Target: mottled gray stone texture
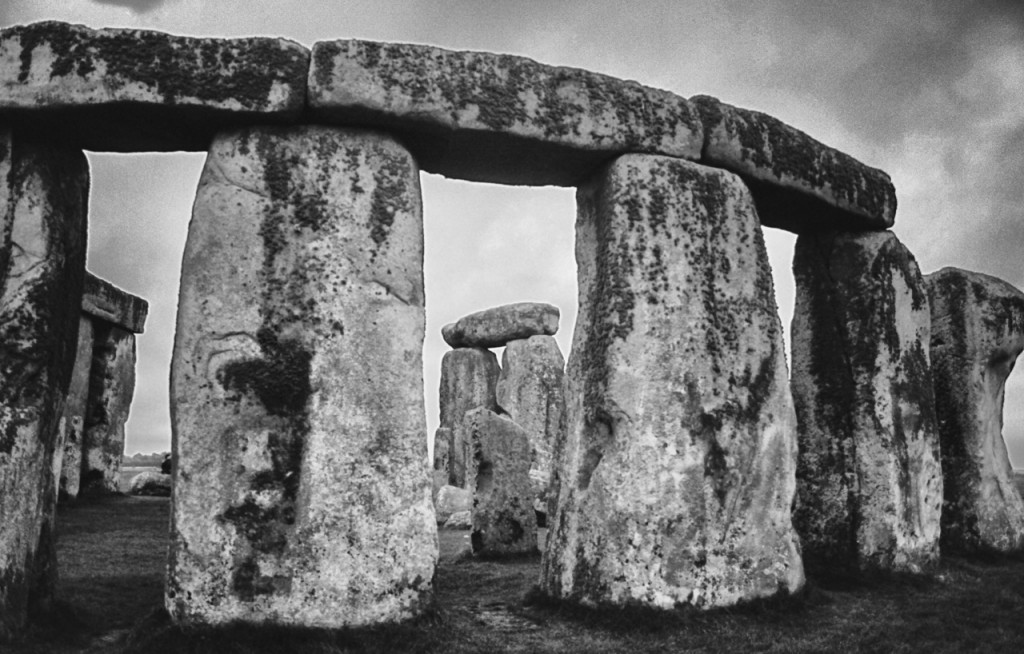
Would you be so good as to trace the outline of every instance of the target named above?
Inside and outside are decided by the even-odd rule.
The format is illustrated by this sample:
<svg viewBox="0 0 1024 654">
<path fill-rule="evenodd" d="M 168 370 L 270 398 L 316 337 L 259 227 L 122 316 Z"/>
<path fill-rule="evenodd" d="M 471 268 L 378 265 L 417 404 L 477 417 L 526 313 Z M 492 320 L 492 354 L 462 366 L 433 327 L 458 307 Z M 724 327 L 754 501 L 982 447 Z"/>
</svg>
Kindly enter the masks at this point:
<svg viewBox="0 0 1024 654">
<path fill-rule="evenodd" d="M 808 568 L 848 572 L 876 570 L 918 572 L 938 560 L 943 485 L 928 346 L 931 320 L 926 288 L 914 257 L 890 231 L 802 235 L 797 241 L 793 267 L 797 291 L 792 329 L 793 391 L 799 430 L 798 501 L 794 516 Z"/>
<path fill-rule="evenodd" d="M 86 417 L 87 413 L 91 370 L 93 358 L 93 322 L 88 316 L 82 315 L 79 319 L 79 328 L 76 355 L 63 413 L 61 439 L 55 456 L 61 460 L 55 467 L 60 496 L 73 499 L 77 497 L 80 489 Z"/>
<path fill-rule="evenodd" d="M 135 389 L 136 347 L 134 334 L 105 321 L 95 321 L 94 326 L 92 357 L 82 453 L 80 492 L 119 492 L 120 469 L 124 451 L 126 426 Z"/>
<path fill-rule="evenodd" d="M 548 304 L 531 302 L 522 302 L 491 308 L 470 314 L 453 323 L 443 326 L 442 335 L 446 342 L 454 348 L 467 347 L 480 347 L 485 348 L 505 346 L 509 341 L 528 338 L 535 335 L 552 335 L 557 332 L 560 315 L 558 308 Z"/>
<path fill-rule="evenodd" d="M 91 150 L 129 152 L 188 150 L 206 151 L 216 130 L 255 122 L 264 123 L 297 120 L 304 108 L 310 51 L 297 43 L 277 38 L 253 37 L 233 39 L 182 37 L 148 30 L 98 29 L 52 21 L 6 28 L 0 32 L 0 116 L 26 133 Z"/>
<path fill-rule="evenodd" d="M 542 562 L 541 588 L 550 595 L 588 604 L 715 607 L 800 590 L 805 579 L 790 512 L 795 491 L 796 427 L 785 362 L 782 333 L 761 229 L 750 193 L 737 175 L 672 158 L 631 155 L 619 158 L 579 189 L 576 250 L 580 305 L 566 376 L 567 430 L 556 447 L 552 491 L 558 497 Z"/>
<path fill-rule="evenodd" d="M 363 130 L 307 126 L 292 128 L 255 128 L 225 133 L 216 138 L 201 177 L 185 250 L 171 379 L 173 445 L 175 452 L 171 555 L 165 601 L 174 621 L 185 624 L 243 622 L 333 628 L 397 621 L 417 615 L 429 604 L 438 551 L 425 434 L 422 365 L 424 321 L 422 209 L 417 165 L 408 152 L 388 136 Z"/>
<path fill-rule="evenodd" d="M 23 629 L 29 618 L 50 608 L 55 590 L 54 512 L 56 497 L 54 461 L 64 403 L 74 364 L 85 263 L 86 229 L 89 176 L 87 160 L 81 151 L 35 144 L 12 136 L 10 131 L 0 128 L 0 347 L 0 641 Z"/>
<path fill-rule="evenodd" d="M 931 302 L 932 330 L 930 348 L 934 371 L 934 384 L 940 434 L 945 493 L 942 521 L 942 549 L 951 552 L 1019 551 L 1024 548 L 1024 504 L 1014 484 L 1013 474 L 1002 435 L 1005 382 L 1024 346 L 1024 293 L 1005 281 L 983 274 L 945 267 L 925 278 Z"/>
<path fill-rule="evenodd" d="M 769 115 L 728 105 L 708 96 L 695 96 L 690 100 L 698 110 L 704 125 L 705 142 L 700 162 L 706 165 L 723 168 L 741 175 L 751 188 L 762 223 L 798 233 L 822 230 L 883 230 L 893 226 L 896 210 L 895 189 L 888 175 L 822 143 Z"/>
<path fill-rule="evenodd" d="M 639 84 L 578 69 L 549 66 L 523 57 L 485 52 L 461 52 L 423 45 L 340 40 L 315 43 L 309 77 L 309 106 L 314 117 L 320 121 L 383 126 L 401 135 L 426 171 L 466 180 L 512 184 L 574 186 L 610 157 L 627 152 L 651 152 L 697 160 L 703 141 L 701 120 L 687 99 Z"/>
<path fill-rule="evenodd" d="M 472 455 L 470 441 L 462 427 L 463 417 L 470 410 L 481 407 L 496 409 L 495 388 L 500 369 L 495 353 L 482 348 L 458 348 L 446 353 L 442 359 L 439 393 L 440 415 L 440 426 L 436 435 L 437 439 L 448 438 L 447 459 L 441 459 L 441 463 L 447 463 L 448 484 L 460 487 L 464 487 L 467 462 Z M 445 452 L 443 444 L 440 451 Z"/>
<path fill-rule="evenodd" d="M 469 427 L 473 454 L 467 475 L 466 486 L 473 494 L 471 544 L 474 554 L 483 557 L 501 557 L 537 552 L 537 525 L 533 503 L 535 497 L 529 474 L 533 457 L 529 436 L 521 427 L 507 417 L 499 415 L 485 408 L 478 408 L 466 414 L 465 421 Z"/>
<path fill-rule="evenodd" d="M 148 302 L 144 299 L 127 292 L 109 282 L 87 272 L 86 275 L 82 306 L 82 312 L 112 324 L 135 334 L 143 333 L 148 312 Z"/>
</svg>

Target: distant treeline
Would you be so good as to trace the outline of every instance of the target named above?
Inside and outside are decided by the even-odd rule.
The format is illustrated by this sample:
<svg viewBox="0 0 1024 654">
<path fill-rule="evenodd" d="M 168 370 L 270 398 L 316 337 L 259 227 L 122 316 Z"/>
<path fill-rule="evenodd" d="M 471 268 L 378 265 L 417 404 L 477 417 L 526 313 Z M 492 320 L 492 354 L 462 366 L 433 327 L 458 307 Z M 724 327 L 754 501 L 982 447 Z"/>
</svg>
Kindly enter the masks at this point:
<svg viewBox="0 0 1024 654">
<path fill-rule="evenodd" d="M 166 456 L 170 452 L 162 452 L 160 453 L 153 453 L 147 454 L 137 453 L 133 455 L 124 457 L 122 463 L 122 467 L 159 467 Z"/>
</svg>

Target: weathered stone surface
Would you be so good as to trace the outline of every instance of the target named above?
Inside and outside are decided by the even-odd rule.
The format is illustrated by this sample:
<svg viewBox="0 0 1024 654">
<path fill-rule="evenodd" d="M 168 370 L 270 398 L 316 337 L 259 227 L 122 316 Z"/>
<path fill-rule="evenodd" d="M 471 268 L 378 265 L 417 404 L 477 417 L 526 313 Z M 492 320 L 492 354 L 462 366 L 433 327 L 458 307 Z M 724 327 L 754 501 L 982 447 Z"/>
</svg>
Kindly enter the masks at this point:
<svg viewBox="0 0 1024 654">
<path fill-rule="evenodd" d="M 55 456 L 61 458 L 57 468 L 58 491 L 61 497 L 76 498 L 79 492 L 82 463 L 91 369 L 93 358 L 93 321 L 83 314 L 79 319 L 79 327 L 75 359 L 61 423 L 62 432 Z"/>
<path fill-rule="evenodd" d="M 458 512 L 471 510 L 473 505 L 473 493 L 469 490 L 448 485 L 444 485 L 438 492 L 435 504 L 436 521 L 440 524 L 445 523 L 448 518 L 453 514 Z"/>
<path fill-rule="evenodd" d="M 422 369 L 424 322 L 422 213 L 417 165 L 391 137 L 368 131 L 308 126 L 293 128 L 256 128 L 223 134 L 216 139 L 201 177 L 184 256 L 171 383 L 175 489 L 167 605 L 175 621 L 188 623 L 263 622 L 333 628 L 398 620 L 418 614 L 430 597 L 437 547 L 425 438 Z"/>
<path fill-rule="evenodd" d="M 558 496 L 542 564 L 541 586 L 548 594 L 585 603 L 639 604 L 662 608 L 684 605 L 712 607 L 799 589 L 805 583 L 798 542 L 789 514 L 795 491 L 796 429 L 770 269 L 753 201 L 740 179 L 730 173 L 671 158 L 631 155 L 620 158 L 579 189 L 576 250 L 581 304 L 566 374 L 567 430 L 555 448 L 551 491 Z"/>
<path fill-rule="evenodd" d="M 1024 293 L 1006 282 L 990 276 L 953 268 L 945 268 L 925 278 L 931 303 L 932 330 L 930 344 L 945 486 L 942 522 L 942 549 L 960 552 L 1021 550 L 1024 546 L 1024 504 L 1016 487 L 1002 434 L 1005 382 L 1024 346 Z"/>
<path fill-rule="evenodd" d="M 468 530 L 472 529 L 472 510 L 466 510 L 451 514 L 443 524 L 443 528 L 453 530 Z"/>
<path fill-rule="evenodd" d="M 846 154 L 821 143 L 802 132 L 769 115 L 728 105 L 708 96 L 694 96 L 690 101 L 697 107 L 704 125 L 704 148 L 700 161 L 707 165 L 724 168 L 742 176 L 751 189 L 762 223 L 798 233 L 822 230 L 882 230 L 893 226 L 896 210 L 896 197 L 893 184 L 885 172 L 865 165 Z"/>
<path fill-rule="evenodd" d="M 74 362 L 85 262 L 86 224 L 89 178 L 87 161 L 82 152 L 26 143 L 0 128 L 0 368 L 0 641 L 22 628 L 30 615 L 47 609 L 52 599 L 56 577 L 53 524 L 56 493 L 54 458 L 62 412 Z"/>
<path fill-rule="evenodd" d="M 87 272 L 82 305 L 82 311 L 135 334 L 143 333 L 148 312 L 148 303 L 149 302 Z"/>
<path fill-rule="evenodd" d="M 81 491 L 118 492 L 120 471 L 125 441 L 125 426 L 128 419 L 135 388 L 136 347 L 134 334 L 109 323 L 98 321 L 94 325 L 94 339 L 82 453 Z"/>
<path fill-rule="evenodd" d="M 442 335 L 445 341 L 454 348 L 473 347 L 489 348 L 505 346 L 509 341 L 523 339 L 536 335 L 554 335 L 557 331 L 560 314 L 558 309 L 552 305 L 542 303 L 522 302 L 495 307 L 470 314 L 453 323 L 443 326 Z"/>
<path fill-rule="evenodd" d="M 797 241 L 793 267 L 797 291 L 792 329 L 793 349 L 792 390 L 797 411 L 800 455 L 797 472 L 798 500 L 794 518 L 808 566 L 833 571 L 879 570 L 916 571 L 938 560 L 942 477 L 928 347 L 931 320 L 925 285 L 913 256 L 891 232 L 803 234 Z"/>
<path fill-rule="evenodd" d="M 144 471 L 134 476 L 130 481 L 129 494 L 136 496 L 149 496 L 170 497 L 172 492 L 172 478 L 170 474 L 153 471 Z"/>
<path fill-rule="evenodd" d="M 530 474 L 535 496 L 545 503 L 550 479 L 552 446 L 564 425 L 564 358 L 553 336 L 532 336 L 527 339 L 509 341 L 503 353 L 501 371 L 496 386 L 496 397 L 499 407 L 528 434 L 534 453 Z"/>
<path fill-rule="evenodd" d="M 533 454 L 528 434 L 508 417 L 499 415 L 485 408 L 479 408 L 467 413 L 464 420 L 470 427 L 473 454 L 467 474 L 466 485 L 473 495 L 471 544 L 474 554 L 487 557 L 496 557 L 535 552 L 537 548 L 537 525 L 533 506 L 534 495 L 529 475 Z"/>
<path fill-rule="evenodd" d="M 500 371 L 496 356 L 490 351 L 479 348 L 460 348 L 445 353 L 442 359 L 440 389 L 440 426 L 438 432 L 440 438 L 449 437 L 448 458 L 449 484 L 460 487 L 464 487 L 467 461 L 471 455 L 470 440 L 461 426 L 466 412 L 479 407 L 496 409 L 495 387 Z"/>
<path fill-rule="evenodd" d="M 296 120 L 303 110 L 310 51 L 296 43 L 282 39 L 259 37 L 232 39 L 183 37 L 153 31 L 122 29 L 92 29 L 84 26 L 51 21 L 0 30 L 0 116 L 23 132 L 96 151 L 126 151 L 206 150 L 215 132 L 229 125 Z"/>
<path fill-rule="evenodd" d="M 651 152 L 697 160 L 702 146 L 702 125 L 690 102 L 671 93 L 579 69 L 548 66 L 523 57 L 482 52 L 459 52 L 421 45 L 342 40 L 315 43 L 309 78 L 309 104 L 314 116 L 322 121 L 383 126 L 403 136 L 425 171 L 468 180 L 523 185 L 575 185 L 601 163 L 618 154 L 628 152 Z"/>
</svg>

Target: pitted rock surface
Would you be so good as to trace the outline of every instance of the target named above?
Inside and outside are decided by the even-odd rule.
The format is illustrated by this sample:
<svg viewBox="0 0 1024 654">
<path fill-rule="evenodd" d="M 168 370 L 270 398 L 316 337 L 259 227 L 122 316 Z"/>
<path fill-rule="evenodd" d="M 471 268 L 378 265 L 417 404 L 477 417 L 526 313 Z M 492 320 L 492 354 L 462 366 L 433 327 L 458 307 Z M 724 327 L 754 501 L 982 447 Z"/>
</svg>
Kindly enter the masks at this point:
<svg viewBox="0 0 1024 654">
<path fill-rule="evenodd" d="M 23 132 L 90 150 L 129 152 L 189 150 L 205 151 L 217 129 L 257 122 L 263 124 L 298 119 L 304 107 L 310 51 L 297 43 L 282 39 L 259 37 L 233 39 L 182 37 L 153 31 L 125 29 L 97 29 L 54 21 L 6 28 L 0 32 L 0 116 Z"/>
<path fill-rule="evenodd" d="M 495 307 L 470 314 L 442 328 L 442 337 L 453 348 L 474 347 L 488 348 L 505 346 L 510 341 L 524 339 L 537 335 L 552 335 L 557 332 L 560 314 L 558 308 L 546 303 L 522 302 Z"/>
<path fill-rule="evenodd" d="M 792 329 L 793 349 L 792 386 L 799 428 L 798 502 L 794 517 L 808 566 L 831 571 L 883 570 L 916 572 L 938 561 L 943 484 L 928 347 L 931 321 L 926 288 L 914 257 L 891 232 L 803 234 L 797 241 L 793 267 L 797 291 Z"/>
<path fill-rule="evenodd" d="M 75 361 L 66 399 L 62 421 L 62 431 L 55 456 L 61 459 L 55 466 L 59 492 L 61 497 L 76 498 L 80 489 L 80 483 L 90 380 L 90 376 L 93 358 L 94 330 L 93 321 L 83 314 L 79 319 L 79 327 Z"/>
<path fill-rule="evenodd" d="M 750 186 L 763 224 L 799 233 L 825 229 L 882 230 L 893 226 L 896 210 L 895 190 L 888 175 L 882 171 L 865 165 L 848 155 L 823 144 L 804 133 L 767 114 L 728 105 L 708 96 L 696 96 L 690 99 L 698 109 L 703 122 L 705 143 L 700 163 L 723 168 L 741 175 Z"/>
<path fill-rule="evenodd" d="M 464 487 L 467 462 L 471 454 L 468 438 L 463 437 L 460 428 L 464 415 L 473 409 L 481 407 L 492 409 L 496 408 L 495 386 L 501 369 L 494 353 L 482 348 L 459 348 L 445 353 L 442 359 L 439 393 L 440 415 L 440 425 L 434 440 L 447 439 L 447 445 L 435 446 L 435 465 L 447 465 L 448 483 L 460 487 Z"/>
<path fill-rule="evenodd" d="M 292 128 L 253 128 L 219 135 L 203 170 L 185 250 L 171 382 L 172 412 L 176 454 L 172 540 L 166 603 L 177 622 L 219 624 L 236 621 L 329 628 L 397 621 L 417 615 L 428 605 L 438 552 L 425 439 L 422 369 L 424 322 L 422 213 L 418 169 L 410 154 L 388 136 L 365 130 L 307 126 Z"/>
<path fill-rule="evenodd" d="M 123 329 L 136 334 L 143 333 L 148 312 L 148 301 L 125 291 L 109 282 L 87 272 L 86 275 L 82 306 L 82 312 L 111 323 Z"/>
<path fill-rule="evenodd" d="M 82 444 L 82 462 L 81 491 L 119 492 L 119 477 L 125 442 L 125 428 L 129 415 L 135 387 L 136 347 L 134 334 L 109 323 L 98 321 L 94 327 L 92 358 L 84 436 Z"/>
<path fill-rule="evenodd" d="M 56 577 L 54 518 L 56 491 L 54 460 L 63 407 L 74 364 L 85 264 L 89 167 L 82 151 L 25 143 L 0 128 L 0 517 L 0 641 L 23 628 L 28 615 L 47 609 L 54 596 Z"/>
<path fill-rule="evenodd" d="M 407 141 L 424 170 L 459 179 L 510 184 L 574 186 L 602 162 L 624 152 L 650 152 L 696 160 L 701 155 L 702 123 L 687 99 L 633 82 L 572 68 L 548 66 L 523 57 L 485 52 L 462 52 L 422 45 L 341 40 L 315 43 L 309 78 L 309 103 L 313 116 L 320 121 L 376 125 L 393 130 Z"/>
<path fill-rule="evenodd" d="M 535 496 L 546 504 L 551 471 L 551 450 L 564 424 L 565 405 L 563 384 L 565 360 L 553 336 L 532 336 L 527 339 L 521 339 L 508 342 L 503 353 L 501 370 L 496 387 L 496 396 L 499 407 L 528 434 L 534 453 L 530 476 Z"/>
<path fill-rule="evenodd" d="M 518 425 L 510 419 L 483 408 L 478 408 L 466 414 L 464 421 L 469 428 L 473 454 L 465 485 L 473 494 L 471 543 L 474 554 L 487 557 L 497 557 L 535 552 L 537 548 L 537 532 L 536 517 L 533 505 L 535 497 L 529 475 L 533 454 L 528 434 Z"/>
<path fill-rule="evenodd" d="M 553 596 L 594 604 L 716 607 L 797 590 L 804 584 L 803 567 L 789 512 L 795 492 L 796 426 L 769 263 L 752 198 L 740 178 L 730 173 L 666 157 L 632 155 L 619 158 L 579 189 L 576 252 L 581 303 L 566 375 L 567 430 L 556 447 L 552 491 L 558 497 L 542 562 L 541 589 Z"/>
<path fill-rule="evenodd" d="M 1024 503 L 1013 481 L 1013 474 L 1002 435 L 1005 382 L 1024 346 L 1024 293 L 1007 282 L 988 275 L 952 268 L 946 268 L 925 277 L 931 302 L 931 350 L 945 484 L 945 503 L 942 518 L 942 549 L 963 552 L 994 551 L 1008 552 L 1024 549 Z"/>
</svg>

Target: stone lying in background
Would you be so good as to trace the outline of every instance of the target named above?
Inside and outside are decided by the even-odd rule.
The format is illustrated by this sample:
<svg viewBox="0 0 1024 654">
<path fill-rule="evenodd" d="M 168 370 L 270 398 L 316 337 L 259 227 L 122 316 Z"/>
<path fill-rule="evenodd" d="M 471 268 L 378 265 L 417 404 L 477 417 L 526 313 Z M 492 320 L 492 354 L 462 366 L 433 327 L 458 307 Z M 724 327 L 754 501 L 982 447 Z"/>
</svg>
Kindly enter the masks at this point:
<svg viewBox="0 0 1024 654">
<path fill-rule="evenodd" d="M 726 169 L 741 175 L 750 186 L 762 224 L 801 233 L 821 230 L 882 230 L 893 226 L 896 210 L 895 189 L 888 175 L 882 171 L 865 165 L 848 155 L 823 144 L 804 133 L 767 114 L 728 105 L 708 96 L 696 96 L 690 99 L 698 109 L 703 122 L 705 143 L 700 163 Z"/>
<path fill-rule="evenodd" d="M 1024 346 L 1024 293 L 1001 279 L 954 268 L 946 268 L 925 277 L 931 302 L 932 333 L 931 350 L 945 485 L 945 499 L 942 520 L 942 549 L 963 552 L 990 551 L 1010 552 L 1024 548 L 1024 503 L 1014 483 L 1014 477 L 1002 434 L 1005 382 Z"/>
<path fill-rule="evenodd" d="M 505 346 L 509 341 L 528 338 L 537 335 L 554 335 L 558 330 L 559 310 L 551 304 L 524 302 L 499 306 L 470 314 L 453 323 L 444 326 L 441 334 L 447 343 L 454 348 L 473 347 L 488 348 Z"/>
<path fill-rule="evenodd" d="M 315 43 L 309 77 L 309 107 L 318 121 L 380 126 L 400 134 L 425 170 L 458 179 L 509 184 L 573 186 L 603 162 L 624 152 L 650 152 L 697 160 L 702 146 L 702 125 L 692 105 L 683 97 L 632 82 L 573 68 L 548 66 L 523 57 L 483 52 L 460 52 L 422 45 L 343 40 Z"/>
<path fill-rule="evenodd" d="M 443 524 L 452 514 L 471 510 L 473 505 L 473 494 L 471 490 L 448 485 L 439 488 L 435 502 L 435 508 L 436 520 L 439 524 Z"/>
<path fill-rule="evenodd" d="M 472 528 L 473 523 L 471 510 L 465 510 L 452 513 L 443 524 L 443 529 L 458 530 L 468 530 Z"/>
<path fill-rule="evenodd" d="M 797 239 L 793 267 L 797 291 L 792 330 L 792 390 L 797 411 L 800 456 L 797 472 L 798 499 L 794 517 L 808 567 L 832 572 L 870 570 L 917 572 L 938 561 L 941 503 L 943 483 L 928 348 L 931 320 L 926 288 L 914 257 L 891 232 L 870 232 L 805 234 Z"/>
<path fill-rule="evenodd" d="M 468 413 L 464 420 L 470 430 L 473 454 L 472 466 L 467 472 L 466 486 L 473 494 L 471 542 L 474 554 L 485 556 L 502 556 L 535 552 L 537 548 L 536 517 L 533 505 L 534 497 L 529 475 L 533 455 L 529 437 L 523 429 L 507 417 L 482 408 Z"/>
<path fill-rule="evenodd" d="M 151 496 L 170 497 L 172 490 L 172 479 L 170 474 L 153 471 L 145 471 L 136 475 L 131 479 L 129 491 L 129 495 L 140 496 Z"/>
<path fill-rule="evenodd" d="M 458 348 L 446 353 L 442 359 L 439 392 L 440 425 L 435 435 L 435 467 L 444 466 L 448 473 L 448 484 L 464 487 L 467 461 L 471 454 L 468 440 L 461 437 L 460 425 L 467 411 L 479 408 L 496 409 L 495 387 L 500 370 L 495 354 L 483 348 Z"/>
<path fill-rule="evenodd" d="M 85 26 L 49 21 L 0 30 L 0 117 L 21 132 L 95 151 L 137 152 L 142 151 L 207 150 L 214 133 L 223 127 L 257 122 L 262 124 L 296 120 L 303 110 L 310 51 L 297 43 L 283 39 L 255 37 L 233 39 L 182 37 L 153 31 L 124 29 L 92 29 Z"/>
</svg>

